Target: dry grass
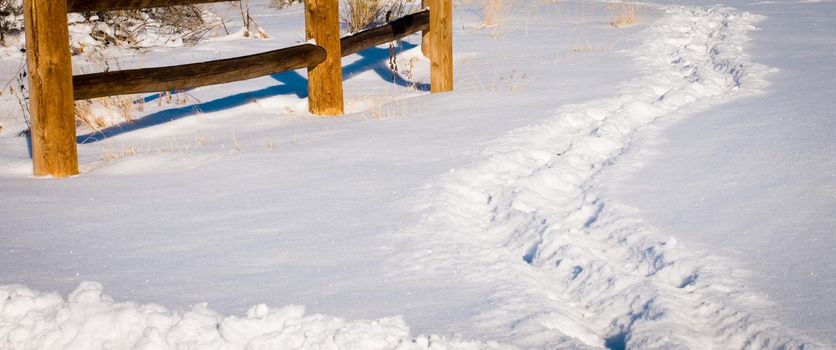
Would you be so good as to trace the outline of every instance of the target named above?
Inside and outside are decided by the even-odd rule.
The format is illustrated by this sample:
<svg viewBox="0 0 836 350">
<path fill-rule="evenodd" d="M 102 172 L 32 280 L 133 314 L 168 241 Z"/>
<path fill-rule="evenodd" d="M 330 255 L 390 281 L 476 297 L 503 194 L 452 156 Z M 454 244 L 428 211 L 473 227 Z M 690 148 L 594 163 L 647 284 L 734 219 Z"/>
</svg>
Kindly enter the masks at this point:
<svg viewBox="0 0 836 350">
<path fill-rule="evenodd" d="M 143 107 L 135 103 L 136 100 L 141 100 L 138 95 L 123 95 L 119 96 L 113 96 L 77 101 L 75 103 L 75 118 L 77 126 L 84 126 L 93 131 L 99 131 L 105 128 L 125 122 L 132 122 L 135 116 L 135 112 L 140 111 Z M 74 70 L 78 73 L 89 73 L 88 70 L 103 71 L 108 71 L 113 68 L 120 69 L 118 62 L 110 63 L 101 50 L 92 50 L 83 55 L 89 65 L 83 66 L 76 66 Z M 115 66 L 111 68 L 111 64 Z"/>
<path fill-rule="evenodd" d="M 367 118 L 377 120 L 387 120 L 399 117 L 403 117 L 407 114 L 406 107 L 406 103 L 402 100 L 395 100 L 384 98 L 373 99 L 370 104 L 369 109 L 366 113 Z"/>
<path fill-rule="evenodd" d="M 494 27 L 503 24 L 507 12 L 511 7 L 511 2 L 508 0 L 481 0 L 483 20 L 482 25 L 484 27 Z"/>
<path fill-rule="evenodd" d="M 403 74 L 405 80 L 412 83 L 412 88 L 417 88 L 417 83 L 413 73 L 417 64 L 421 61 L 418 57 L 411 57 L 407 63 L 406 67 L 402 71 L 401 69 L 401 74 Z"/>
<path fill-rule="evenodd" d="M 5 46 L 10 46 L 13 42 L 8 40 L 11 37 L 15 38 L 14 43 L 15 44 L 19 43 L 23 33 L 23 27 L 22 14 L 23 16 L 22 2 L 18 0 L 0 0 L 0 45 Z"/>
<path fill-rule="evenodd" d="M 122 95 L 75 101 L 76 125 L 83 126 L 95 131 L 99 131 L 105 128 L 123 123 L 129 123 L 134 121 L 136 115 L 144 112 L 146 105 L 141 95 Z M 188 94 L 182 93 L 174 95 L 169 92 L 162 92 L 157 100 L 158 107 L 169 106 L 180 106 L 199 102 L 195 98 Z"/>
<path fill-rule="evenodd" d="M 146 103 L 142 95 L 132 94 L 128 95 L 110 96 L 86 100 L 75 101 L 75 116 L 77 125 L 86 127 L 93 131 L 98 131 L 118 124 L 133 122 L 136 116 L 145 112 Z M 99 50 L 92 50 L 83 55 L 89 65 L 78 65 L 74 67 L 77 74 L 83 74 L 92 71 L 106 71 L 122 69 L 117 61 L 110 60 Z M 179 106 L 201 102 L 186 92 L 174 94 L 167 92 L 160 92 L 156 102 L 159 108 L 166 106 Z"/>
<path fill-rule="evenodd" d="M 210 24 L 205 19 L 206 15 L 199 7 L 192 5 L 186 5 L 136 10 L 129 10 L 98 12 L 86 12 L 82 14 L 88 22 L 107 24 L 94 26 L 91 35 L 98 41 L 111 45 L 115 45 L 129 48 L 140 46 L 145 33 L 152 29 L 164 35 L 177 35 L 182 37 L 183 43 L 187 45 L 196 43 L 214 29 L 215 25 Z"/>
<path fill-rule="evenodd" d="M 143 98 L 139 95 L 122 95 L 118 96 L 111 96 L 86 100 L 75 101 L 75 110 L 76 124 L 79 126 L 84 126 L 94 131 L 99 131 L 106 128 L 123 123 L 130 123 L 134 121 L 136 115 L 144 112 L 146 106 Z M 200 102 L 189 95 L 184 93 L 173 95 L 169 92 L 162 92 L 157 100 L 158 107 L 184 105 L 195 102 Z"/>
<path fill-rule="evenodd" d="M 240 16 L 243 24 L 243 36 L 247 38 L 264 39 L 270 39 L 270 35 L 259 25 L 258 25 L 254 19 L 250 14 L 249 1 L 247 0 L 239 1 Z"/>
<path fill-rule="evenodd" d="M 77 101 L 75 105 L 76 124 L 85 126 L 92 130 L 97 131 L 124 122 L 132 122 L 134 118 L 134 114 L 138 109 L 135 104 L 136 95 L 125 95 L 121 96 L 113 96 L 87 100 Z"/>
<path fill-rule="evenodd" d="M 182 40 L 183 45 L 193 45 L 208 35 L 218 32 L 223 24 L 217 16 L 194 5 L 183 5 L 134 10 L 100 11 L 83 12 L 69 17 L 70 32 L 90 30 L 90 35 L 95 41 L 95 46 L 117 46 L 127 48 L 143 48 L 159 44 L 164 40 L 165 43 Z M 22 39 L 24 20 L 22 13 L 22 0 L 0 0 L 0 46 L 20 45 Z M 74 41 L 72 44 L 75 54 L 80 50 L 76 47 L 82 44 Z"/>
<path fill-rule="evenodd" d="M 304 3 L 304 0 L 268 0 L 268 7 L 280 9 L 291 6 L 292 5 L 298 3 Z"/>
<path fill-rule="evenodd" d="M 236 133 L 234 132 L 233 131 L 232 137 L 232 141 L 234 149 L 237 152 L 241 152 L 243 149 L 243 147 L 237 137 Z"/>
<path fill-rule="evenodd" d="M 102 151 L 101 160 L 109 162 L 114 161 L 123 158 L 131 156 L 137 156 L 137 150 L 132 146 L 126 146 L 120 149 L 105 149 Z"/>
<path fill-rule="evenodd" d="M 280 149 L 280 145 L 278 143 L 271 139 L 267 139 L 264 141 L 264 145 L 267 151 L 275 151 Z"/>
<path fill-rule="evenodd" d="M 347 105 L 349 110 L 355 110 L 367 120 L 388 120 L 398 118 L 407 115 L 407 108 L 405 99 L 392 89 L 376 89 L 367 92 L 361 96 L 347 100 Z"/>
<path fill-rule="evenodd" d="M 471 71 L 470 72 L 473 79 L 477 85 L 479 90 L 483 92 L 490 92 L 494 93 L 498 92 L 507 93 L 518 93 L 527 89 L 535 80 L 524 73 L 520 73 L 516 71 L 501 73 L 495 68 L 490 76 L 484 75 L 476 75 L 475 72 Z"/>
<path fill-rule="evenodd" d="M 586 37 L 582 37 L 582 42 L 576 43 L 572 48 L 572 53 L 577 54 L 603 53 L 609 51 L 609 48 L 597 46 L 592 45 Z"/>
<path fill-rule="evenodd" d="M 629 4 L 623 1 L 620 3 L 612 3 L 608 5 L 611 15 L 610 25 L 617 28 L 632 25 L 637 23 L 637 6 L 633 4 Z"/>
<path fill-rule="evenodd" d="M 347 0 L 344 8 L 341 14 L 341 19 L 349 33 L 353 33 L 358 32 L 373 26 L 382 24 L 400 17 L 406 12 L 402 0 Z"/>
</svg>

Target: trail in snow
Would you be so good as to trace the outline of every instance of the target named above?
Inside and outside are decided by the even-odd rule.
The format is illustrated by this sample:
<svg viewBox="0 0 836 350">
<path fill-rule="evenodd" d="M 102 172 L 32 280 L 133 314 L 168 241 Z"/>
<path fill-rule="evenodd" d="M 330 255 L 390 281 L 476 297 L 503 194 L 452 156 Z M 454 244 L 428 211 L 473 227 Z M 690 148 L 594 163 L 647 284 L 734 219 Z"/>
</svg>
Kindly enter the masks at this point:
<svg viewBox="0 0 836 350">
<path fill-rule="evenodd" d="M 562 108 L 545 124 L 515 131 L 484 152 L 484 161 L 444 176 L 413 203 L 424 218 L 419 225 L 401 230 L 399 238 L 422 248 L 418 254 L 394 256 L 390 262 L 420 274 L 454 270 L 474 280 L 496 286 L 492 297 L 474 320 L 485 338 L 522 347 L 626 348 L 630 347 L 692 348 L 797 347 L 818 345 L 746 312 L 744 307 L 761 300 L 741 286 L 719 260 L 677 246 L 676 240 L 645 226 L 630 209 L 598 195 L 596 176 L 616 162 L 638 129 L 680 110 L 723 102 L 761 88 L 768 69 L 749 62 L 743 51 L 747 34 L 759 18 L 724 7 L 704 8 L 670 7 L 663 18 L 644 34 L 648 40 L 634 53 L 647 76 L 623 85 L 618 96 Z M 114 302 L 103 295 L 100 284 L 84 283 L 65 300 L 58 295 L 35 292 L 21 286 L 4 286 L 0 290 L 0 348 L 127 348 L 150 349 L 186 347 L 231 349 L 267 347 L 294 348 L 499 348 L 505 345 L 412 335 L 399 317 L 373 321 L 350 321 L 319 315 L 306 315 L 302 307 L 275 309 L 255 305 L 246 317 L 225 317 L 200 305 L 182 315 L 154 305 Z M 111 332 L 100 332 L 105 324 Z"/>
<path fill-rule="evenodd" d="M 430 189 L 423 224 L 403 232 L 420 244 L 425 237 L 432 237 L 423 253 L 404 259 L 418 271 L 425 269 L 470 271 L 470 279 L 495 281 L 498 286 L 491 308 L 477 320 L 498 339 L 525 347 L 563 346 L 692 348 L 797 347 L 817 345 L 775 325 L 746 313 L 746 306 L 762 300 L 746 290 L 731 269 L 725 269 L 718 259 L 678 247 L 676 240 L 645 226 L 632 210 L 597 195 L 596 175 L 617 161 L 637 129 L 682 109 L 710 105 L 753 92 L 764 86 L 768 68 L 749 62 L 742 48 L 759 17 L 722 7 L 704 8 L 668 7 L 666 16 L 647 31 L 647 42 L 635 53 L 648 75 L 625 85 L 619 96 L 563 108 L 544 125 L 519 130 L 501 140 L 483 154 L 487 160 L 445 176 L 438 187 Z"/>
</svg>

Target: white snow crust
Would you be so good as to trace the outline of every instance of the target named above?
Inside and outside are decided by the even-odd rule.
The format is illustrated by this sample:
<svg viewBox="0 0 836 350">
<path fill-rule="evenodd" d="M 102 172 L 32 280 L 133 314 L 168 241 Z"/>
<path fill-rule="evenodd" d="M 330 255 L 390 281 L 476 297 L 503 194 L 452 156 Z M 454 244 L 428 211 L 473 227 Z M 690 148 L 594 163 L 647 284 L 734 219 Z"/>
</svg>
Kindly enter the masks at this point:
<svg viewBox="0 0 836 350">
<path fill-rule="evenodd" d="M 3 341 L 0 348 L 13 349 L 282 349 L 499 349 L 498 344 L 454 341 L 433 336 L 410 337 L 410 330 L 401 318 L 396 317 L 370 321 L 351 321 L 315 314 L 307 314 L 304 306 L 288 306 L 278 309 L 272 309 L 262 304 L 253 306 L 245 317 L 223 316 L 201 304 L 182 314 L 174 313 L 161 306 L 152 304 L 118 303 L 102 293 L 102 284 L 85 281 L 65 299 L 53 293 L 40 293 L 21 286 L 0 286 L 0 337 Z"/>
<path fill-rule="evenodd" d="M 757 298 L 748 293 L 733 271 L 722 269 L 723 264 L 706 264 L 706 257 L 678 247 L 676 238 L 663 236 L 637 219 L 633 210 L 598 196 L 596 177 L 605 168 L 616 163 L 638 129 L 696 103 L 715 103 L 737 97 L 742 86 L 763 87 L 768 69 L 748 61 L 743 49 L 747 33 L 760 18 L 725 7 L 694 8 L 669 6 L 664 17 L 646 30 L 649 38 L 635 53 L 648 75 L 625 84 L 617 96 L 561 108 L 553 118 L 538 126 L 519 130 L 497 142 L 483 154 L 484 161 L 446 177 L 427 201 L 426 224 L 415 229 L 415 236 L 437 237 L 426 255 L 412 258 L 430 266 L 463 266 L 477 278 L 487 278 L 504 287 L 495 295 L 501 306 L 482 315 L 483 321 L 509 333 L 504 339 L 526 347 L 573 347 L 580 343 L 597 347 L 624 348 L 797 348 L 816 345 L 785 331 L 773 322 L 760 320 L 745 312 L 745 304 L 757 303 Z"/>
<path fill-rule="evenodd" d="M 287 150 L 304 165 L 278 164 L 286 173 L 254 166 L 265 160 L 249 153 L 230 161 L 210 153 L 181 157 L 130 157 L 112 164 L 95 162 L 86 170 L 107 180 L 176 166 L 188 174 L 193 163 L 229 162 L 233 171 L 207 171 L 213 193 L 190 193 L 198 199 L 156 211 L 157 200 L 170 195 L 163 190 L 139 196 L 158 221 L 185 222 L 179 231 L 156 232 L 148 217 L 133 218 L 112 229 L 91 228 L 98 236 L 109 230 L 140 235 L 131 225 L 162 237 L 182 235 L 182 246 L 140 241 L 132 250 L 117 250 L 114 255 L 128 255 L 121 268 L 135 264 L 134 256 L 154 272 L 169 268 L 140 258 L 162 254 L 171 264 L 205 264 L 209 280 L 247 274 L 238 288 L 250 290 L 291 283 L 269 274 L 272 253 L 299 278 L 314 281 L 297 294 L 329 293 L 313 290 L 332 288 L 351 296 L 326 298 L 334 305 L 363 304 L 366 309 L 342 312 L 332 305 L 328 315 L 306 311 L 317 307 L 252 305 L 243 316 L 232 316 L 199 303 L 178 313 L 156 303 L 113 300 L 99 282 L 83 282 L 65 297 L 17 284 L 0 285 L 0 349 L 594 349 L 825 348 L 823 344 L 752 310 L 769 306 L 769 299 L 749 286 L 750 275 L 724 258 L 683 244 L 676 237 L 647 224 L 637 210 L 610 197 L 605 173 L 618 166 L 639 133 L 660 120 L 676 118 L 763 93 L 774 70 L 752 61 L 745 50 L 761 16 L 724 6 L 646 6 L 649 17 L 659 17 L 631 34 L 641 42 L 625 51 L 633 65 L 632 78 L 589 99 L 535 106 L 555 106 L 536 122 L 507 118 L 522 126 L 494 138 L 487 130 L 479 138 L 461 133 L 440 141 L 423 138 L 435 132 L 395 135 L 415 143 L 396 145 L 406 149 L 425 143 L 459 141 L 476 145 L 426 167 L 414 160 L 403 160 L 418 181 L 405 176 L 377 185 L 378 177 L 393 177 L 381 163 L 400 161 L 376 154 L 359 154 L 355 163 L 329 163 Z M 276 200 L 274 192 L 224 183 L 224 177 L 251 171 L 288 189 L 285 200 L 298 211 L 263 208 Z M 46 233 L 29 242 L 23 234 L 13 238 L 0 261 L 35 274 L 39 267 L 16 265 L 16 249 L 33 255 L 52 238 Z M 475 115 L 478 111 L 443 106 L 458 96 L 425 96 L 411 90 L 410 101 L 430 100 L 427 114 Z M 269 231 L 305 232 L 300 227 L 319 232 L 312 246 L 346 244 L 330 257 L 307 252 L 301 238 Z M 8 161 L 0 176 L 20 181 L 24 160 L 7 155 L 22 148 L 5 142 L 0 157 Z M 258 228 L 227 237 L 211 230 L 188 232 L 189 224 L 208 222 L 219 231 L 233 230 L 238 219 Z M 347 208 L 355 205 L 394 219 L 381 223 L 357 223 Z M 491 96 L 482 81 L 467 83 L 484 93 L 464 95 L 485 104 L 520 87 L 513 73 L 510 91 Z M 185 274 L 172 274 L 166 282 L 201 283 L 196 289 L 211 295 L 213 282 Z M 221 218 L 206 214 L 184 218 L 190 206 L 210 208 L 210 202 L 225 202 Z M 294 187 L 293 176 L 320 179 L 327 195 Z M 191 190 L 198 177 L 163 172 L 173 182 L 161 182 Z M 120 240 L 106 237 L 78 238 L 86 232 L 81 228 L 61 237 L 66 243 Z M 351 182 L 329 184 L 326 174 L 337 168 L 350 179 L 365 178 L 370 184 Z M 178 131 L 164 125 L 144 130 L 146 136 L 163 141 Z M 242 253 L 220 263 L 208 252 L 225 247 Z M 32 207 L 42 205 L 24 190 L 6 192 Z M 304 145 L 312 150 L 353 147 L 317 141 Z M 72 196 L 89 184 L 78 182 L 55 191 Z M 260 112 L 261 101 L 232 108 L 244 114 Z M 228 127 L 232 112 L 218 112 L 221 127 L 208 123 L 207 129 Z M 388 145 L 372 132 L 356 144 Z M 277 246 L 265 250 L 264 241 L 250 238 L 273 233 Z M 0 215 L 26 215 L 26 209 L 3 205 Z M 8 220 L 18 227 L 29 227 L 35 234 L 51 231 L 25 225 L 33 220 Z M 36 281 L 73 281 L 72 277 L 43 275 Z M 329 211 L 342 213 L 341 220 L 321 224 Z M 210 88 L 208 96 L 226 96 L 225 88 Z M 472 57 L 462 54 L 456 66 L 467 67 Z M 340 226 L 357 237 L 337 238 Z M 178 120 L 175 126 L 195 127 L 199 122 Z M 473 11 L 457 10 L 468 25 Z M 400 100 L 383 108 L 398 114 Z M 372 103 L 357 103 L 349 109 L 374 108 Z M 386 233 L 363 234 L 364 225 L 380 225 L 367 229 Z M 405 315 L 377 317 L 391 309 Z M 419 57 L 415 46 L 402 57 Z M 299 175 L 302 165 L 318 170 Z M 274 100 L 263 103 L 274 109 L 282 105 Z M 387 130 L 383 125 L 365 124 L 366 128 Z M 415 124 L 433 120 L 421 114 Z M 248 250 L 262 252 L 263 256 L 248 256 Z M 288 103 L 305 104 L 294 95 Z M 429 329 L 437 335 L 415 335 Z M 462 35 L 475 29 L 462 25 Z M 285 247 L 303 247 L 287 254 Z M 501 113 L 526 113 L 510 109 Z M 198 263 L 186 258 L 196 254 Z"/>
</svg>

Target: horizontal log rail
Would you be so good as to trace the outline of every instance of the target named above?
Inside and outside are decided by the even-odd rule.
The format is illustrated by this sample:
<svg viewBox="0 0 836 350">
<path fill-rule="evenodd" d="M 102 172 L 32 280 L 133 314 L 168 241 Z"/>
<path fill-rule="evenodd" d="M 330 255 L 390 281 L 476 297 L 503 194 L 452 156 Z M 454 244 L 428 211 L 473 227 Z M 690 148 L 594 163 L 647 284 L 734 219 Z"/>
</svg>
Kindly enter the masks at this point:
<svg viewBox="0 0 836 350">
<path fill-rule="evenodd" d="M 323 48 L 309 43 L 296 46 L 247 56 L 197 63 L 174 66 L 126 70 L 79 75 L 73 77 L 74 99 L 81 100 L 106 96 L 178 90 L 245 80 L 278 73 L 317 65 L 325 60 L 326 54 Z"/>
<path fill-rule="evenodd" d="M 315 66 L 325 60 L 325 49 L 309 43 L 288 48 L 247 56 L 213 61 L 166 67 L 137 69 L 77 75 L 73 77 L 74 100 L 82 100 L 106 96 L 178 90 L 245 80 L 286 71 Z M 354 54 L 368 48 L 394 41 L 429 28 L 429 10 L 423 10 L 377 27 L 356 33 L 341 39 L 342 57 Z"/>
<path fill-rule="evenodd" d="M 131 10 L 147 8 L 175 6 L 176 5 L 191 5 L 207 3 L 228 2 L 233 0 L 67 0 L 68 12 L 91 12 L 100 11 L 123 10 Z"/>
<path fill-rule="evenodd" d="M 341 39 L 341 46 L 342 56 L 346 56 L 357 53 L 368 48 L 376 46 L 401 39 L 417 32 L 429 29 L 429 25 L 430 11 L 426 9 L 415 13 L 405 16 L 383 25 L 370 29 L 359 32 Z"/>
</svg>

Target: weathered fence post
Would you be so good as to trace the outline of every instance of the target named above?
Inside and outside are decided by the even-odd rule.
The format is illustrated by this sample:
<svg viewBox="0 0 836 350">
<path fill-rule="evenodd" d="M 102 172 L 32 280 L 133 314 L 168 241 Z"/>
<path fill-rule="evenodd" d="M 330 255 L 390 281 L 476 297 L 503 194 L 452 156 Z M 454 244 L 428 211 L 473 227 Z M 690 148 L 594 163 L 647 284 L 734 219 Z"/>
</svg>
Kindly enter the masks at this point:
<svg viewBox="0 0 836 350">
<path fill-rule="evenodd" d="M 59 0 L 24 0 L 25 29 L 29 83 L 29 98 L 31 117 L 31 140 L 34 176 L 51 175 L 57 177 L 65 177 L 78 174 L 78 165 L 74 113 L 71 57 L 67 21 L 67 2 Z"/>
<path fill-rule="evenodd" d="M 452 4 L 453 0 L 429 0 L 430 4 L 430 38 L 431 46 L 429 54 L 431 63 L 431 92 L 435 93 L 440 92 L 444 92 L 453 90 L 453 65 L 452 42 Z"/>
<path fill-rule="evenodd" d="M 422 54 L 429 59 L 430 55 L 431 42 L 430 39 L 430 31 L 425 29 L 422 33 L 422 45 L 421 43 Z M 422 9 L 427 9 L 430 5 L 430 0 L 423 0 L 421 5 Z"/>
<path fill-rule="evenodd" d="M 327 53 L 325 61 L 320 64 L 308 69 L 308 75 L 309 109 L 311 113 L 319 115 L 340 115 L 344 113 L 344 107 L 342 81 L 342 73 L 339 16 L 339 0 L 305 0 L 306 20 L 306 31 L 315 41 L 317 45 L 323 47 Z"/>
<path fill-rule="evenodd" d="M 307 4 L 307 0 L 305 2 L 304 20 L 305 26 L 305 40 L 308 41 L 312 39 L 313 39 L 312 26 L 312 21 L 310 17 L 310 13 L 311 12 L 307 11 L 308 6 Z"/>
</svg>

